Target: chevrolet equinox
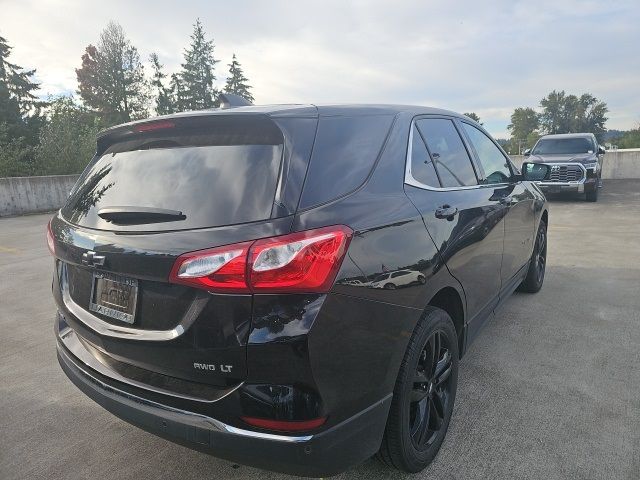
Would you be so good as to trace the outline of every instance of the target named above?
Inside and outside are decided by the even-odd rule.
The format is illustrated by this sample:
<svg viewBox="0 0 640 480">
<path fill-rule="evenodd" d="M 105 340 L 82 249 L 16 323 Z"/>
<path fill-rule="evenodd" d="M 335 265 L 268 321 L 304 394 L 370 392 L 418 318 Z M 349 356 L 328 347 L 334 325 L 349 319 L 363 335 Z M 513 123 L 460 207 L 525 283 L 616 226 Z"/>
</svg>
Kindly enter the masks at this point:
<svg viewBox="0 0 640 480">
<path fill-rule="evenodd" d="M 458 113 L 423 107 L 375 105 L 330 105 L 228 106 L 216 110 L 185 113 L 115 126 L 98 135 L 96 154 L 72 190 L 66 204 L 48 223 L 47 242 L 54 259 L 53 293 L 57 306 L 55 326 L 59 364 L 72 382 L 90 398 L 125 421 L 177 443 L 239 463 L 303 476 L 326 476 L 339 473 L 377 453 L 385 464 L 410 473 L 422 470 L 435 458 L 449 426 L 456 393 L 459 361 L 488 318 L 515 289 L 534 293 L 542 287 L 545 270 L 548 215 L 545 197 L 535 184 L 549 173 L 548 165 L 525 163 L 521 172 L 481 126 Z"/>
</svg>

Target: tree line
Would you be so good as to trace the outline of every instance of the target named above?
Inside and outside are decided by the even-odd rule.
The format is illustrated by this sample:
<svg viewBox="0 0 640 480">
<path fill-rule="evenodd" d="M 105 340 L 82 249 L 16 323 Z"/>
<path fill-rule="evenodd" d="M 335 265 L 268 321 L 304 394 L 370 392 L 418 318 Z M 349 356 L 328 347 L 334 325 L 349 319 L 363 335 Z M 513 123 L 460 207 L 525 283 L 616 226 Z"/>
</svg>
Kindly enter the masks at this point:
<svg viewBox="0 0 640 480">
<path fill-rule="evenodd" d="M 540 100 L 539 104 L 541 111 L 539 112 L 530 107 L 517 107 L 511 115 L 511 121 L 507 128 L 511 135 L 507 148 L 513 153 L 520 153 L 526 148 L 531 148 L 539 136 L 546 134 L 571 133 L 585 132 L 594 134 L 600 143 L 602 143 L 606 132 L 606 125 L 608 108 L 605 102 L 588 93 L 577 95 L 555 90 Z"/>
<path fill-rule="evenodd" d="M 0 36 L 0 176 L 43 175 L 77 173 L 83 169 L 95 151 L 95 137 L 100 130 L 117 124 L 151 116 L 217 107 L 220 92 L 217 80 L 217 65 L 220 61 L 214 56 L 215 48 L 213 40 L 208 37 L 201 22 L 197 18 L 179 70 L 169 75 L 165 71 L 157 53 L 150 53 L 148 70 L 137 49 L 127 37 L 122 27 L 111 21 L 100 34 L 97 42 L 86 47 L 76 71 L 78 84 L 77 95 L 63 95 L 43 101 L 36 95 L 39 85 L 34 79 L 36 70 L 27 70 L 9 61 L 11 47 L 6 39 Z M 239 95 L 253 102 L 252 89 L 235 54 L 232 55 L 222 91 Z"/>
<path fill-rule="evenodd" d="M 635 129 L 624 132 L 608 133 L 606 126 L 608 108 L 605 102 L 588 93 L 577 95 L 554 90 L 540 100 L 538 110 L 531 107 L 516 107 L 510 117 L 510 122 L 507 128 L 511 138 L 498 140 L 509 154 L 518 154 L 534 145 L 539 137 L 546 134 L 573 133 L 585 132 L 594 134 L 601 144 L 608 139 L 619 148 L 631 148 L 640 147 L 640 125 Z M 479 116 L 473 112 L 464 114 L 481 124 Z"/>
</svg>

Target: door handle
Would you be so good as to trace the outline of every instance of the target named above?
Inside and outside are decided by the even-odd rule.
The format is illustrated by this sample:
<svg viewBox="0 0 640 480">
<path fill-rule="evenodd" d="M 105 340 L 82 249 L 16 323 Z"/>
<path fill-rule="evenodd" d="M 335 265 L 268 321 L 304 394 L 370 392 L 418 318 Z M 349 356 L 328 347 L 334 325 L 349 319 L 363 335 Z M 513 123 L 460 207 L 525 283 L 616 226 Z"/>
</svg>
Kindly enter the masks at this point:
<svg viewBox="0 0 640 480">
<path fill-rule="evenodd" d="M 458 213 L 458 209 L 449 205 L 445 204 L 435 210 L 435 217 L 441 219 L 446 219 L 450 221 L 454 219 L 455 215 Z"/>
</svg>

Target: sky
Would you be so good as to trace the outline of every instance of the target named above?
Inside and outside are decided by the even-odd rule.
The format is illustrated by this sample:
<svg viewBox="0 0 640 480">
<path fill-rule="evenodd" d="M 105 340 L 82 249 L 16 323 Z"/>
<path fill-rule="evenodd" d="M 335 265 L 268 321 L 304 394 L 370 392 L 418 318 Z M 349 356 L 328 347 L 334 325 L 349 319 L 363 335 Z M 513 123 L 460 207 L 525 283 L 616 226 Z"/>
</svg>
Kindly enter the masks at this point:
<svg viewBox="0 0 640 480">
<path fill-rule="evenodd" d="M 540 99 L 554 89 L 576 94 L 589 92 L 609 104 L 609 129 L 631 129 L 640 124 L 640 0 L 466 1 L 281 1 L 239 0 L 231 1 L 107 0 L 0 0 L 0 32 L 14 48 L 10 60 L 26 68 L 36 68 L 42 96 L 74 92 L 77 87 L 75 72 L 86 45 L 96 43 L 100 32 L 110 20 L 119 22 L 144 59 L 156 51 L 168 74 L 178 70 L 196 18 L 200 17 L 208 36 L 214 40 L 218 82 L 223 86 L 231 56 L 235 52 L 252 86 L 256 103 L 394 103 L 432 106 L 462 112 L 475 111 L 491 134 L 503 138 L 508 137 L 507 127 L 513 108 L 525 106 L 538 107 Z"/>
</svg>

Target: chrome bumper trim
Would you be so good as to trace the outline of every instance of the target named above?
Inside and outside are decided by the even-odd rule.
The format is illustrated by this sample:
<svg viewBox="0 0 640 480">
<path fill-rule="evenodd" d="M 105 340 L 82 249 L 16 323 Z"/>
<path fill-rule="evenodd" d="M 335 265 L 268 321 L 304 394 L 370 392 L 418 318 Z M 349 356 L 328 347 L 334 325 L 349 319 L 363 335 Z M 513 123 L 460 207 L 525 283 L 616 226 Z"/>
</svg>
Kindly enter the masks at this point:
<svg viewBox="0 0 640 480">
<path fill-rule="evenodd" d="M 71 297 L 69 291 L 66 265 L 63 263 L 60 277 L 60 281 L 63 303 L 70 313 L 92 330 L 99 334 L 111 337 L 122 338 L 133 340 L 154 341 L 166 341 L 175 339 L 184 333 L 193 323 L 202 311 L 209 299 L 205 296 L 201 296 L 195 299 L 190 306 L 177 326 L 170 330 L 144 330 L 123 326 L 108 323 L 93 315 L 76 303 Z"/>
</svg>

